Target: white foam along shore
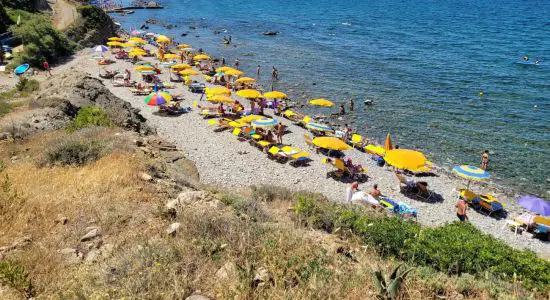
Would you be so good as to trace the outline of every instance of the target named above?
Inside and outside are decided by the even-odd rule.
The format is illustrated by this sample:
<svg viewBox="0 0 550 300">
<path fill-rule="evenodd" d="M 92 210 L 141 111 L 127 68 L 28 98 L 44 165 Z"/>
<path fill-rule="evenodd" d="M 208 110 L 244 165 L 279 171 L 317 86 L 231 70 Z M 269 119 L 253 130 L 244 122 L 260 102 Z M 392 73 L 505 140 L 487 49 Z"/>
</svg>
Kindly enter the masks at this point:
<svg viewBox="0 0 550 300">
<path fill-rule="evenodd" d="M 268 159 L 266 154 L 246 142 L 239 141 L 230 131 L 214 132 L 215 127 L 209 124 L 191 104 L 195 101 L 199 101 L 201 95 L 192 93 L 179 82 L 171 92 L 184 95 L 181 107 L 193 107 L 191 112 L 175 117 L 156 114 L 159 108 L 148 106 L 144 103 L 144 96 L 134 96 L 127 87 L 115 87 L 110 80 L 103 80 L 104 84 L 117 96 L 139 109 L 161 136 L 173 142 L 194 161 L 198 169 L 202 183 L 219 187 L 239 189 L 245 186 L 266 184 L 284 187 L 293 190 L 304 190 L 325 194 L 331 201 L 343 201 L 346 189 L 349 183 L 342 183 L 326 176 L 332 167 L 321 162 L 323 157 L 310 150 L 304 140 L 305 129 L 279 117 L 274 117 L 287 126 L 290 132 L 284 135 L 283 142 L 309 152 L 312 160 L 307 167 L 295 167 Z M 368 154 L 355 150 L 349 150 L 345 152 L 356 163 L 368 168 L 369 181 L 360 185 L 360 189 L 367 191 L 371 189 L 373 184 L 377 184 L 383 194 L 394 200 L 406 202 L 418 210 L 418 219 L 424 226 L 435 226 L 458 220 L 455 213 L 456 189 L 465 187 L 466 181 L 444 171 L 436 177 L 423 177 L 417 180 L 427 181 L 430 189 L 443 197 L 443 202 L 430 203 L 411 199 L 400 192 L 399 183 L 392 169 L 387 167 L 378 167 Z M 470 222 L 483 231 L 496 237 L 517 248 L 527 248 L 546 256 L 550 255 L 550 243 L 534 238 L 528 233 L 517 235 L 506 227 L 505 219 L 500 220 L 469 210 L 468 214 Z M 97 62 L 91 58 L 95 54 L 89 50 L 83 50 L 61 69 L 71 68 L 99 79 Z M 474 184 L 469 187 L 476 192 L 489 192 L 505 204 L 509 215 L 517 215 L 522 209 L 514 205 L 515 201 L 497 190 L 488 190 L 487 185 Z M 109 65 L 106 69 L 123 71 L 127 69 L 132 70 L 132 79 L 139 80 L 141 76 L 134 70 L 134 66 L 129 62 L 117 60 L 115 64 Z M 165 69 L 159 77 L 163 80 L 168 81 L 170 69 Z M 194 76 L 193 80 L 204 81 L 203 76 Z M 244 104 L 249 102 L 232 95 Z M 266 110 L 266 114 L 273 115 L 271 110 Z M 209 105 L 204 99 L 201 104 Z M 143 58 L 143 60 L 155 60 L 152 58 Z M 214 87 L 209 82 L 206 87 Z M 154 49 L 150 44 L 145 47 Z"/>
</svg>

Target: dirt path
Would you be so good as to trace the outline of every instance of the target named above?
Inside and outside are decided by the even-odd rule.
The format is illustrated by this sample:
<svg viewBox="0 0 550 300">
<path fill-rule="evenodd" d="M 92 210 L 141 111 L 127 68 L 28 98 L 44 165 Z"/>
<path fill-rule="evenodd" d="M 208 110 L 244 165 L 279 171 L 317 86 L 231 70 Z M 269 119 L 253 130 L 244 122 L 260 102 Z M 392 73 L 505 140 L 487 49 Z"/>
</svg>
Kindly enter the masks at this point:
<svg viewBox="0 0 550 300">
<path fill-rule="evenodd" d="M 66 0 L 50 0 L 51 5 L 53 12 L 53 23 L 56 28 L 60 30 L 65 30 L 75 21 L 78 16 L 78 14 L 74 5 L 70 3 Z"/>
</svg>

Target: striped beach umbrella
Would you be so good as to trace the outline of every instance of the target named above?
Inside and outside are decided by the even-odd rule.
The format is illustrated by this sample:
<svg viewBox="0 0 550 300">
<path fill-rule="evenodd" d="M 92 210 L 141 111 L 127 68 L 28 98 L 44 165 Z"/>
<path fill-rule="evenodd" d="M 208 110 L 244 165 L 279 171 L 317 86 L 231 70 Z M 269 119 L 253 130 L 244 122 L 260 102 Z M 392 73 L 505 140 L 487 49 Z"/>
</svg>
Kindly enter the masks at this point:
<svg viewBox="0 0 550 300">
<path fill-rule="evenodd" d="M 461 166 L 456 166 L 453 168 L 453 172 L 457 174 L 457 175 L 466 179 L 468 179 L 468 184 L 467 188 L 469 188 L 470 183 L 472 180 L 477 181 L 481 181 L 486 180 L 490 178 L 490 173 L 478 167 L 466 165 L 459 165 Z"/>
<path fill-rule="evenodd" d="M 251 123 L 252 126 L 255 127 L 265 128 L 270 127 L 276 126 L 279 122 L 275 119 L 269 118 L 260 118 L 262 119 L 253 120 Z"/>
<path fill-rule="evenodd" d="M 332 131 L 334 130 L 330 127 L 324 124 L 316 123 L 309 123 L 305 126 L 309 129 L 320 131 Z"/>
<path fill-rule="evenodd" d="M 94 52 L 99 52 L 103 53 L 104 52 L 108 52 L 109 50 L 107 46 L 101 45 L 99 45 L 94 48 Z"/>
<path fill-rule="evenodd" d="M 157 93 L 152 93 L 145 98 L 145 102 L 147 105 L 154 106 L 164 105 L 168 103 L 168 102 L 172 100 L 172 96 L 170 94 L 163 92 L 155 92 Z"/>
<path fill-rule="evenodd" d="M 138 72 L 142 75 L 153 75 L 158 73 L 154 70 L 146 70 Z"/>
</svg>

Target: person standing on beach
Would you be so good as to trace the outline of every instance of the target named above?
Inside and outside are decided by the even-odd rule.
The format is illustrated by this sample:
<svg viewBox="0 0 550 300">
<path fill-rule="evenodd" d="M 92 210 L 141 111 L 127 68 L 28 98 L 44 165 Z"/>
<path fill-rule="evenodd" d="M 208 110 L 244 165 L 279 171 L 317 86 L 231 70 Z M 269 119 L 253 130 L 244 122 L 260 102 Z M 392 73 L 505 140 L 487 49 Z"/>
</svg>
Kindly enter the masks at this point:
<svg viewBox="0 0 550 300">
<path fill-rule="evenodd" d="M 181 51 L 180 54 L 180 58 L 182 65 L 185 61 L 185 57 L 186 59 L 184 51 Z"/>
<path fill-rule="evenodd" d="M 283 142 L 282 138 L 284 134 L 284 127 L 286 127 L 282 124 L 280 122 L 277 126 L 276 130 L 277 143 L 279 144 L 283 144 Z"/>
<path fill-rule="evenodd" d="M 222 57 L 222 63 L 221 61 L 222 66 L 225 66 L 226 62 L 224 57 Z"/>
<path fill-rule="evenodd" d="M 257 68 L 257 76 L 259 80 L 260 77 L 260 73 L 261 67 L 258 63 Z"/>
<path fill-rule="evenodd" d="M 350 111 L 354 111 L 354 102 L 353 98 L 350 98 L 350 102 L 349 103 L 350 107 Z"/>
<path fill-rule="evenodd" d="M 239 59 L 236 59 L 234 63 L 237 70 L 238 69 L 239 69 L 240 62 Z"/>
<path fill-rule="evenodd" d="M 52 76 L 49 64 L 47 60 L 44 60 L 43 65 L 43 67 L 46 73 L 47 72 L 50 75 L 48 76 Z"/>
<path fill-rule="evenodd" d="M 486 170 L 488 168 L 489 156 L 489 152 L 490 151 L 486 150 L 482 153 L 481 158 L 481 169 Z"/>
<path fill-rule="evenodd" d="M 353 197 L 354 193 L 358 191 L 359 185 L 359 183 L 358 182 L 354 182 L 346 189 L 345 202 L 347 203 L 351 202 Z"/>
<path fill-rule="evenodd" d="M 455 206 L 456 208 L 456 212 L 457 216 L 460 221 L 460 222 L 464 222 L 468 220 L 468 218 L 466 214 L 467 206 L 466 202 L 464 199 L 460 198 L 457 202 Z"/>
</svg>

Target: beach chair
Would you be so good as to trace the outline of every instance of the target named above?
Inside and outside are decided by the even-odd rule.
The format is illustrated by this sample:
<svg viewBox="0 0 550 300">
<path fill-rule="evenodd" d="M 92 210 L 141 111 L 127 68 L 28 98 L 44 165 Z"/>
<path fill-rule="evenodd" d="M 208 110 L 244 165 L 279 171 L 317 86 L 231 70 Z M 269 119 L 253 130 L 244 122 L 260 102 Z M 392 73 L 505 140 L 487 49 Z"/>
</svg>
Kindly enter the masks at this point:
<svg viewBox="0 0 550 300">
<path fill-rule="evenodd" d="M 309 157 L 309 153 L 303 151 L 297 148 L 289 146 L 285 146 L 280 149 L 282 153 L 286 159 L 291 161 L 290 164 L 295 167 L 300 165 L 304 165 L 305 164 L 311 160 Z"/>
<path fill-rule="evenodd" d="M 281 150 L 279 147 L 275 146 L 271 146 L 269 150 L 267 152 L 268 158 L 275 160 L 282 163 L 285 162 L 286 162 L 286 157 L 283 155 L 281 155 Z"/>
<path fill-rule="evenodd" d="M 416 194 L 416 196 L 421 198 L 427 201 L 431 200 L 434 196 L 435 195 L 434 192 L 428 189 L 428 185 L 427 182 L 417 182 L 416 185 L 418 189 L 418 191 Z"/>
<path fill-rule="evenodd" d="M 349 142 L 349 144 L 358 149 L 362 149 L 362 147 L 364 143 L 364 137 L 360 135 L 356 134 L 352 134 L 351 139 Z"/>
<path fill-rule="evenodd" d="M 471 191 L 466 189 L 460 189 L 459 192 L 459 197 L 465 200 L 479 212 L 486 212 L 490 216 L 496 213 L 500 213 L 504 212 L 504 204 L 503 204 L 491 195 L 487 194 L 481 195 L 477 195 Z"/>
<path fill-rule="evenodd" d="M 396 177 L 398 178 L 399 182 L 399 188 L 401 192 L 405 193 L 409 193 L 413 192 L 415 187 L 416 187 L 416 183 L 412 180 L 407 180 L 407 179 L 404 175 L 396 173 Z"/>
<path fill-rule="evenodd" d="M 550 228 L 550 217 L 536 216 L 533 219 L 533 221 L 535 224 L 549 226 Z"/>
<path fill-rule="evenodd" d="M 311 121 L 311 117 L 307 116 L 304 116 L 303 118 L 296 123 L 294 124 L 305 128 L 307 124 Z"/>
</svg>

